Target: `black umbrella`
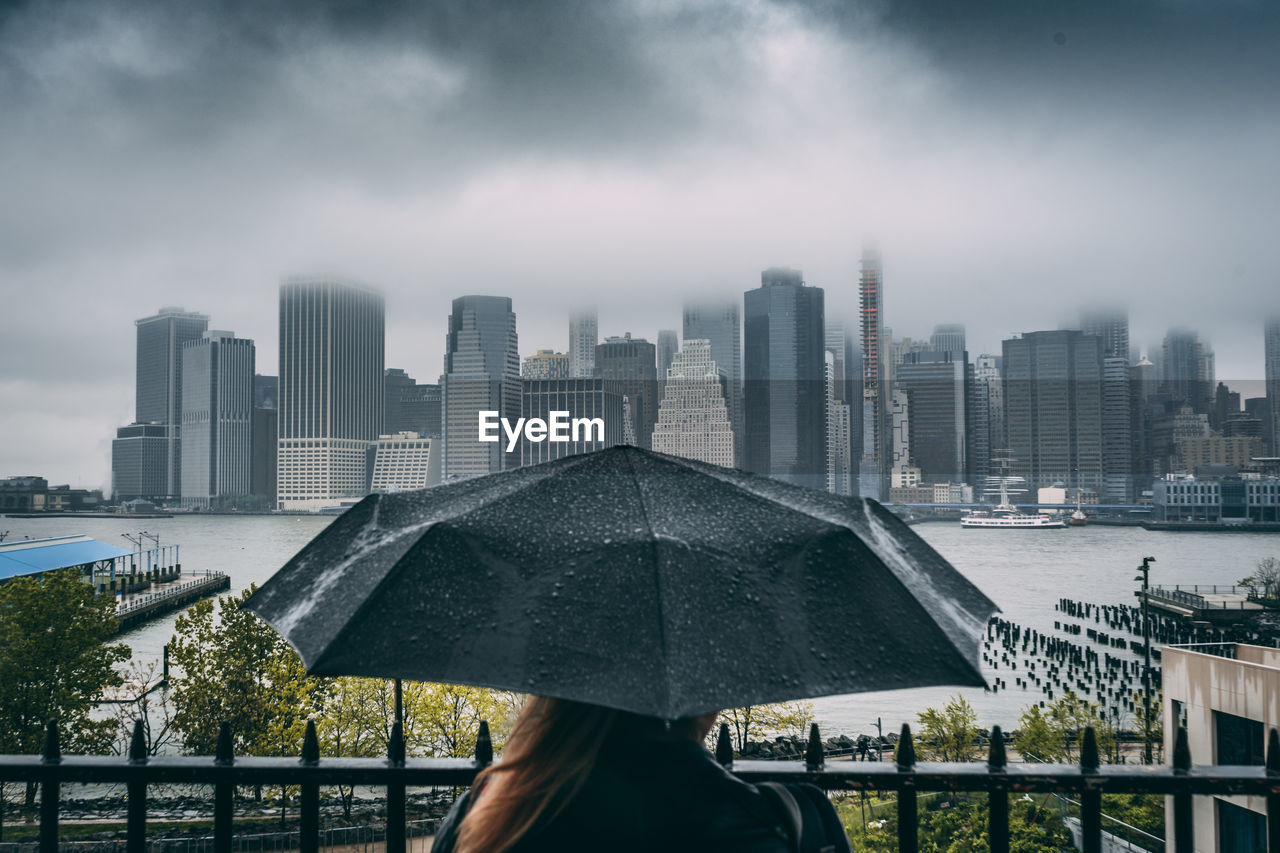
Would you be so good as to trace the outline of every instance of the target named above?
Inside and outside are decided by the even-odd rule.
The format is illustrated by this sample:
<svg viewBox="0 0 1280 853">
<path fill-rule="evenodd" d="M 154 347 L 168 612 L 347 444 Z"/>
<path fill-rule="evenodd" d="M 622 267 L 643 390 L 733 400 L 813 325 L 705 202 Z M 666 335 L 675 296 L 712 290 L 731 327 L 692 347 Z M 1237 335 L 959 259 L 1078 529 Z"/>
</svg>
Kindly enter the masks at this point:
<svg viewBox="0 0 1280 853">
<path fill-rule="evenodd" d="M 985 686 L 978 667 L 979 641 L 995 605 L 898 519 L 872 501 L 840 498 L 757 476 L 624 446 L 416 492 L 369 496 L 336 520 L 262 587 L 246 604 L 293 644 L 313 674 L 370 676 L 477 685 L 577 700 L 670 719 L 725 708 L 806 697 L 943 684 Z"/>
</svg>

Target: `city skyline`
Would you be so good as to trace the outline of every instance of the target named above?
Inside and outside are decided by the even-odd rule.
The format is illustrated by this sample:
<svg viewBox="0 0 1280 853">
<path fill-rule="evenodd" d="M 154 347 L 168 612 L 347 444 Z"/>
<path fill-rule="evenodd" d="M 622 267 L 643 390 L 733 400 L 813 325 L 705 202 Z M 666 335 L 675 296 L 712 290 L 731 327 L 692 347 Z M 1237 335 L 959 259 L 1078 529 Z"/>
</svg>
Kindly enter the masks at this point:
<svg viewBox="0 0 1280 853">
<path fill-rule="evenodd" d="M 387 362 L 425 379 L 439 374 L 438 340 L 453 296 L 488 292 L 512 297 L 526 347 L 564 349 L 564 317 L 582 305 L 598 305 L 600 337 L 678 328 L 683 298 L 736 299 L 764 267 L 790 265 L 827 293 L 827 317 L 851 325 L 857 316 L 858 245 L 873 238 L 885 256 L 886 326 L 922 340 L 936 323 L 964 323 L 970 353 L 995 352 L 1006 335 L 1070 325 L 1080 304 L 1125 302 L 1133 319 L 1130 341 L 1148 352 L 1170 328 L 1191 324 L 1214 347 L 1218 376 L 1262 380 L 1258 318 L 1280 310 L 1271 226 L 1280 180 L 1272 152 L 1280 115 L 1265 107 L 1276 69 L 1280 8 L 1262 4 L 989 4 L 963 11 L 939 2 L 590 4 L 530 3 L 251 7 L 234 0 L 192 10 L 127 0 L 76 6 L 38 0 L 0 7 L 0 161 L 8 165 L 0 209 L 0 280 L 7 311 L 0 327 L 0 392 L 23 406 L 0 416 L 0 472 L 46 471 L 57 480 L 105 483 L 108 430 L 133 421 L 127 379 L 134 369 L 126 325 L 157 306 L 184 305 L 261 344 L 261 371 L 273 374 L 271 305 L 279 276 L 317 272 L 374 282 L 389 300 Z M 60 449 L 96 443 L 68 459 Z"/>
</svg>

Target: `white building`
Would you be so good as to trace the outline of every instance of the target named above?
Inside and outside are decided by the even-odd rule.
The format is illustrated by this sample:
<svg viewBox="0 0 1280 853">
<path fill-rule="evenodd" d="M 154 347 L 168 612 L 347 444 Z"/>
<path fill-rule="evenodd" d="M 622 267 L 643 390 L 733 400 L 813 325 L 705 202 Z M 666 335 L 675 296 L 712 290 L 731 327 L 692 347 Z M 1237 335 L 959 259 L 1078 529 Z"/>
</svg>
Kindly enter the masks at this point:
<svg viewBox="0 0 1280 853">
<path fill-rule="evenodd" d="M 277 500 L 280 509 L 317 511 L 368 494 L 368 452 L 378 436 L 384 411 L 384 301 L 380 293 L 361 285 L 333 279 L 288 279 L 280 287 Z"/>
<path fill-rule="evenodd" d="M 844 370 L 843 352 L 838 353 L 829 348 L 825 353 L 827 425 L 827 491 L 834 494 L 848 496 L 853 494 L 851 431 L 851 414 L 849 405 L 843 401 Z"/>
<path fill-rule="evenodd" d="M 577 313 L 571 316 L 570 323 L 569 364 L 569 378 L 590 378 L 594 376 L 596 346 L 599 342 L 597 313 L 593 310 Z"/>
<path fill-rule="evenodd" d="M 1178 726 L 1186 725 L 1192 762 L 1198 765 L 1263 765 L 1268 730 L 1280 726 L 1280 650 L 1241 644 L 1218 644 L 1182 647 L 1166 646 L 1162 653 L 1164 755 L 1172 757 Z M 1192 799 L 1195 850 L 1207 853 L 1229 853 L 1267 849 L 1265 798 L 1240 796 L 1197 796 Z M 1173 837 L 1172 807 L 1166 807 L 1166 837 Z"/>
<path fill-rule="evenodd" d="M 200 339 L 189 341 L 182 345 L 181 380 L 184 391 L 181 412 L 181 493 L 183 506 L 194 508 L 208 508 L 219 504 L 219 499 L 246 498 L 251 494 L 253 387 L 256 349 L 252 340 L 237 338 L 232 332 L 206 331 Z"/>
<path fill-rule="evenodd" d="M 436 485 L 440 482 L 439 442 L 410 431 L 379 436 L 376 447 L 371 483 L 371 492 L 386 493 L 416 490 Z"/>
<path fill-rule="evenodd" d="M 734 466 L 734 436 L 727 403 L 726 380 L 711 357 L 710 341 L 704 339 L 685 340 L 683 351 L 675 355 L 667 373 L 665 389 L 653 435 L 653 451 L 728 467 Z"/>
</svg>

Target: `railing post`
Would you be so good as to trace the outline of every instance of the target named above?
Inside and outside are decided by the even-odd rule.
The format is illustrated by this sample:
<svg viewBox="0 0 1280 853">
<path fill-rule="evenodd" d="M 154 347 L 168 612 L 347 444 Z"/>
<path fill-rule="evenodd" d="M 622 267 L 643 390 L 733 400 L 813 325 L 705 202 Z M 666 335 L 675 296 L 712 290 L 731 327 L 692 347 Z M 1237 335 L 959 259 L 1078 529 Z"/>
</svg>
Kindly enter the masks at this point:
<svg viewBox="0 0 1280 853">
<path fill-rule="evenodd" d="M 319 853 L 319 786 L 317 782 L 305 781 L 301 787 L 300 848 L 301 853 Z M 305 731 L 300 762 L 303 766 L 312 767 L 318 766 L 320 758 L 318 741 L 314 719 L 308 719 Z"/>
<path fill-rule="evenodd" d="M 1185 786 L 1178 789 L 1173 796 L 1174 840 L 1172 853 L 1191 853 L 1193 849 L 1193 831 L 1192 796 Z M 1173 756 L 1173 767 L 1175 776 L 1185 776 L 1191 769 L 1191 759 L 1186 726 L 1180 726 L 1177 732 Z"/>
<path fill-rule="evenodd" d="M 1266 757 L 1266 774 L 1273 781 L 1266 799 L 1268 835 L 1268 851 L 1280 851 L 1280 794 L 1275 793 L 1280 780 L 1274 777 L 1280 777 L 1280 732 L 1275 728 L 1270 728 Z"/>
<path fill-rule="evenodd" d="M 988 762 L 988 770 L 991 777 L 991 784 L 989 790 L 989 839 L 990 853 L 1009 853 L 1010 849 L 1009 831 L 1008 790 L 1005 774 L 1007 759 L 1002 730 L 998 725 L 991 728 Z"/>
<path fill-rule="evenodd" d="M 126 835 L 126 853 L 144 853 L 146 841 L 147 783 L 143 780 L 128 782 L 126 787 L 128 799 Z M 139 719 L 134 724 L 128 756 L 129 765 L 145 765 L 148 759 L 143 721 Z"/>
<path fill-rule="evenodd" d="M 1081 815 L 1084 853 L 1101 853 L 1101 791 L 1087 780 L 1081 794 Z M 1095 731 L 1091 725 L 1085 729 L 1081 750 L 1081 773 L 1087 777 L 1096 774 L 1099 766 L 1099 755 Z"/>
<path fill-rule="evenodd" d="M 806 748 L 805 759 L 806 769 L 810 771 L 822 770 L 824 763 L 824 750 L 821 742 L 818 723 L 811 723 L 809 740 Z"/>
<path fill-rule="evenodd" d="M 484 768 L 493 762 L 493 751 L 489 725 L 487 720 L 481 720 L 479 725 L 475 750 L 475 759 L 479 767 Z"/>
<path fill-rule="evenodd" d="M 42 762 L 45 766 L 45 772 L 41 786 L 40 824 L 39 837 L 40 853 L 58 853 L 59 839 L 58 817 L 59 813 L 60 784 L 57 766 L 61 761 L 59 738 L 56 720 L 51 720 L 47 725 L 42 758 Z"/>
<path fill-rule="evenodd" d="M 729 726 L 725 721 L 720 723 L 715 754 L 716 761 L 723 766 L 728 767 L 732 765 L 733 761 L 733 749 Z"/>
<path fill-rule="evenodd" d="M 406 826 L 405 821 L 405 786 L 400 776 L 393 771 L 393 780 L 387 784 L 387 820 L 386 853 L 405 853 Z M 393 724 L 389 749 L 389 767 L 402 769 L 405 765 L 405 745 L 403 735 L 403 723 L 397 719 Z"/>
<path fill-rule="evenodd" d="M 901 779 L 898 792 L 898 829 L 900 853 L 918 853 L 918 823 L 917 800 L 913 775 L 916 758 L 911 734 L 908 724 L 903 723 L 896 754 L 896 763 Z"/>
<path fill-rule="evenodd" d="M 233 829 L 233 801 L 235 786 L 230 780 L 219 780 L 214 784 L 214 853 L 231 853 Z M 234 761 L 230 723 L 225 721 L 220 724 L 219 738 L 214 762 L 216 766 L 231 767 Z"/>
</svg>

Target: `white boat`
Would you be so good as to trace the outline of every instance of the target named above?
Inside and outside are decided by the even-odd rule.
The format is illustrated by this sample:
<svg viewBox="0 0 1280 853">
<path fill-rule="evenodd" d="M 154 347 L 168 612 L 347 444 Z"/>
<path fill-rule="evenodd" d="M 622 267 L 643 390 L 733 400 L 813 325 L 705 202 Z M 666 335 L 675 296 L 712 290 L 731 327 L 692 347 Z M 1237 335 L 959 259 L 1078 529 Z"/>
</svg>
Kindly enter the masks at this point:
<svg viewBox="0 0 1280 853">
<path fill-rule="evenodd" d="M 1002 472 L 999 476 L 988 477 L 984 494 L 989 495 L 999 494 L 1000 502 L 989 511 L 975 510 L 963 516 L 960 521 L 962 528 L 1036 529 L 1065 529 L 1066 524 L 1062 519 L 1047 515 L 1023 513 L 1010 502 L 1010 495 L 1027 491 L 1020 486 L 1026 481 L 1021 477 L 1008 474 L 1013 460 L 1005 456 L 992 459 L 992 464 L 1001 464 Z"/>
</svg>

